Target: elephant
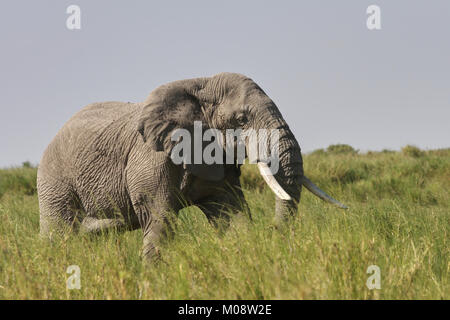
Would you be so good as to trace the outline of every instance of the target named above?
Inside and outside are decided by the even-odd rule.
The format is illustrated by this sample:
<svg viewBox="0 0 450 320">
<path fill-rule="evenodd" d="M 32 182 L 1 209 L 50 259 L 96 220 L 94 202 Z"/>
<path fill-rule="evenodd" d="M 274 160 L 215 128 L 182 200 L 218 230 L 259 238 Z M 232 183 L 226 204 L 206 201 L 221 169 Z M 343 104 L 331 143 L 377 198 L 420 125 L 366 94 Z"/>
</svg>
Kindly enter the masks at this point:
<svg viewBox="0 0 450 320">
<path fill-rule="evenodd" d="M 143 229 L 143 254 L 149 261 L 158 257 L 161 243 L 170 228 L 170 212 L 176 213 L 186 206 L 195 205 L 201 209 L 211 223 L 217 227 L 222 220 L 226 226 L 232 214 L 249 211 L 241 186 L 239 162 L 206 164 L 175 164 L 170 155 L 175 143 L 171 137 L 175 130 L 184 129 L 192 132 L 194 121 L 199 121 L 207 128 L 222 130 L 237 128 L 276 129 L 279 133 L 279 168 L 275 175 L 271 173 L 267 163 L 258 160 L 257 164 L 264 179 L 276 195 L 275 217 L 277 221 L 285 221 L 296 214 L 301 192 L 302 185 L 319 197 L 342 208 L 346 207 L 322 191 L 304 175 L 302 158 L 300 146 L 276 105 L 252 79 L 238 73 L 221 73 L 214 76 L 174 81 L 163 85 L 153 90 L 144 102 L 103 102 L 90 104 L 74 115 L 59 131 L 44 152 L 38 169 L 37 184 L 40 214 L 40 236 L 47 237 L 76 229 L 80 232 L 94 234 L 112 229 L 123 230 Z"/>
</svg>

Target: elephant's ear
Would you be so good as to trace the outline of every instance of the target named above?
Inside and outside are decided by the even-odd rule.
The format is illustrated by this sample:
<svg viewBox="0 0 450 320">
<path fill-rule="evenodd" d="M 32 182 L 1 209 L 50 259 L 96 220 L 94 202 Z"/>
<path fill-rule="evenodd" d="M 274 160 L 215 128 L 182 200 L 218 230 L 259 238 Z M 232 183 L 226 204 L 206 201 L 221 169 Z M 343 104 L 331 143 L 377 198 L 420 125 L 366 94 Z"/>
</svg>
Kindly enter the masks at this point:
<svg viewBox="0 0 450 320">
<path fill-rule="evenodd" d="M 186 129 L 191 135 L 192 142 L 194 138 L 193 131 L 194 121 L 200 121 L 203 126 L 203 133 L 208 127 L 207 122 L 204 116 L 201 103 L 196 96 L 188 93 L 185 88 L 178 86 L 169 84 L 158 88 L 151 93 L 144 103 L 138 122 L 137 129 L 146 144 L 152 149 L 156 151 L 164 151 L 170 158 L 172 150 L 179 141 L 172 141 L 172 134 L 178 129 Z M 217 181 L 224 178 L 224 164 L 214 164 L 208 165 L 203 163 L 201 164 L 184 164 L 184 167 L 193 174 L 203 179 Z M 191 153 L 193 154 L 193 148 Z"/>
<path fill-rule="evenodd" d="M 172 88 L 168 85 L 162 86 L 153 91 L 145 101 L 138 121 L 137 130 L 141 134 L 144 141 L 153 149 L 157 151 L 165 151 L 169 156 L 175 142 L 171 141 L 171 136 L 175 129 L 187 129 L 192 125 L 194 121 L 203 121 L 200 102 L 193 96 L 186 93 L 183 89 Z"/>
</svg>

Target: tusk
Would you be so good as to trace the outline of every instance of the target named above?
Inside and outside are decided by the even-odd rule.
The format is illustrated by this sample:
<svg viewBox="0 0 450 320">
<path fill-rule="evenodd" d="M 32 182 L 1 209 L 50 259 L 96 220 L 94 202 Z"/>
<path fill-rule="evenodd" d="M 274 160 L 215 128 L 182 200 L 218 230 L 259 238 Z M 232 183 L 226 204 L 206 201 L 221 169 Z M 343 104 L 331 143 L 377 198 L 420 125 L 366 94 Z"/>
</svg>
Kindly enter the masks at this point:
<svg viewBox="0 0 450 320">
<path fill-rule="evenodd" d="M 279 184 L 276 180 L 267 164 L 262 162 L 258 162 L 258 168 L 263 178 L 268 185 L 278 198 L 282 199 L 283 200 L 291 200 L 291 197 L 286 192 Z"/>
<path fill-rule="evenodd" d="M 302 177 L 302 182 L 305 187 L 311 192 L 318 197 L 343 209 L 347 209 L 349 208 L 345 205 L 336 200 L 327 194 L 319 188 L 305 176 Z"/>
</svg>

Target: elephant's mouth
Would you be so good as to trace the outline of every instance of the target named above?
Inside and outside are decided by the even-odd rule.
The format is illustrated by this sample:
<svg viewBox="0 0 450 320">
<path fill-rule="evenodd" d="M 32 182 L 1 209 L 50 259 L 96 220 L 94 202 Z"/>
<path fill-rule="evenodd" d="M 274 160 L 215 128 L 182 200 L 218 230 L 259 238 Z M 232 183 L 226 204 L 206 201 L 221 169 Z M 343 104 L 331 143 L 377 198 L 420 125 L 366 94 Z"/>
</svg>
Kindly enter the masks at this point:
<svg viewBox="0 0 450 320">
<path fill-rule="evenodd" d="M 260 173 L 265 181 L 278 198 L 282 200 L 292 200 L 292 198 L 282 187 L 277 181 L 267 164 L 263 162 L 258 162 L 258 168 Z M 321 199 L 343 209 L 348 209 L 348 207 L 330 196 L 318 187 L 311 181 L 307 177 L 303 175 L 302 178 L 302 185 L 306 187 L 308 190 Z"/>
</svg>

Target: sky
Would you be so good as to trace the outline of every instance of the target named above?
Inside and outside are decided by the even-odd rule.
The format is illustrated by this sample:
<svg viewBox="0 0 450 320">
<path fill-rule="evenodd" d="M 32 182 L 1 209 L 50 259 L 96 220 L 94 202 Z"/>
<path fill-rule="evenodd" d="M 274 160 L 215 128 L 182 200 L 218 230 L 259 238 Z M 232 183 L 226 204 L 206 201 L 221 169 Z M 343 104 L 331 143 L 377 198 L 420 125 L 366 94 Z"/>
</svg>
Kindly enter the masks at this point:
<svg viewBox="0 0 450 320">
<path fill-rule="evenodd" d="M 450 1 L 378 0 L 312 1 L 214 1 L 169 1 L 43 0 L 39 1 L 3 0 L 0 16 L 0 167 L 20 165 L 25 161 L 38 163 L 47 145 L 67 120 L 86 104 L 102 101 L 143 101 L 154 88 L 171 81 L 188 78 L 210 76 L 222 72 L 235 72 L 247 75 L 260 85 L 277 105 L 305 152 L 343 142 L 363 151 L 389 149 L 397 150 L 409 143 L 427 149 L 450 147 Z M 81 10 L 81 30 L 68 30 L 66 8 L 77 4 Z M 374 4 L 380 7 L 381 30 L 367 29 L 367 7 Z"/>
</svg>

